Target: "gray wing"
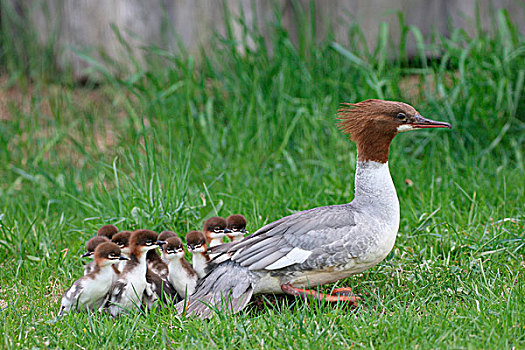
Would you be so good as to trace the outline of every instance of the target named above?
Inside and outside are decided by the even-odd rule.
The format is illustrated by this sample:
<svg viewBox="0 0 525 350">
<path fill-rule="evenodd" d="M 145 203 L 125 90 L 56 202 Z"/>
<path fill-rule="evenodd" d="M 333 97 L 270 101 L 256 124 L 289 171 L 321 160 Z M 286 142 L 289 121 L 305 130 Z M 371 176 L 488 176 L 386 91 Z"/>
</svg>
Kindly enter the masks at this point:
<svg viewBox="0 0 525 350">
<path fill-rule="evenodd" d="M 265 226 L 243 240 L 228 247 L 228 253 L 232 260 L 251 270 L 278 270 L 292 265 L 304 263 L 308 259 L 316 259 L 322 256 L 324 263 L 333 264 L 342 263 L 351 258 L 353 254 L 348 237 L 349 231 L 355 228 L 354 211 L 350 204 L 344 204 L 317 208 L 293 214 Z"/>
<path fill-rule="evenodd" d="M 205 278 L 200 280 L 195 292 L 188 298 L 178 303 L 176 307 L 179 314 L 194 315 L 202 319 L 207 319 L 212 317 L 216 311 L 221 310 L 227 313 L 235 313 L 243 309 L 251 299 L 253 292 L 250 276 L 250 272 L 246 269 L 230 261 L 228 261 L 223 264 L 217 265 L 215 269 L 208 274 Z"/>
</svg>

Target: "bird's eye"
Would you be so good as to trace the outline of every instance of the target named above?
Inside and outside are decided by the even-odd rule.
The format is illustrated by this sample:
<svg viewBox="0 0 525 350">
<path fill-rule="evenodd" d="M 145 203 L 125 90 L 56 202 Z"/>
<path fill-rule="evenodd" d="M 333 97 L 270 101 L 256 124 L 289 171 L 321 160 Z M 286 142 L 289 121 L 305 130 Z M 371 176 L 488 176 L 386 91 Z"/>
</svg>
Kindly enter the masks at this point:
<svg viewBox="0 0 525 350">
<path fill-rule="evenodd" d="M 396 117 L 398 117 L 396 118 L 402 121 L 405 121 L 407 118 L 405 114 L 403 113 L 398 113 Z"/>
</svg>

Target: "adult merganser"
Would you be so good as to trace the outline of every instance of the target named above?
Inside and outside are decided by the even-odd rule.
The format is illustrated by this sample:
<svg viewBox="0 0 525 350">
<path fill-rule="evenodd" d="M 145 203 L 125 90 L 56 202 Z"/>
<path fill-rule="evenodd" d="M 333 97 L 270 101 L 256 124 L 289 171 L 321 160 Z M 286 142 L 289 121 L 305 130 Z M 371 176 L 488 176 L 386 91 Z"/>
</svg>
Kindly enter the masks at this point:
<svg viewBox="0 0 525 350">
<path fill-rule="evenodd" d="M 227 229 L 231 231 L 227 235 L 231 242 L 235 242 L 240 241 L 244 239 L 244 235 L 247 233 L 246 228 L 247 223 L 246 219 L 243 215 L 237 214 L 228 216 L 227 220 Z"/>
<path fill-rule="evenodd" d="M 208 249 L 206 243 L 206 238 L 202 232 L 198 231 L 191 231 L 186 235 L 186 239 L 188 250 L 192 255 L 192 265 L 198 276 L 198 278 L 202 278 L 206 275 L 206 271 L 208 264 L 211 259 L 208 253 Z"/>
<path fill-rule="evenodd" d="M 130 251 L 130 259 L 125 266 L 118 279 L 112 286 L 109 295 L 109 311 L 111 315 L 116 316 L 123 312 L 133 309 L 140 309 L 143 295 L 147 286 L 146 275 L 147 268 L 146 255 L 148 251 L 158 248 L 157 239 L 157 234 L 149 230 L 136 230 L 131 236 L 129 241 Z"/>
<path fill-rule="evenodd" d="M 98 245 L 95 250 L 94 257 L 96 265 L 92 271 L 88 274 L 75 281 L 71 287 L 65 292 L 62 298 L 59 316 L 66 312 L 70 312 L 71 308 L 78 310 L 93 310 L 102 306 L 104 299 L 111 287 L 114 273 L 112 266 L 122 260 L 127 260 L 127 257 L 121 256 L 121 252 L 118 246 L 111 242 L 107 241 Z"/>
<path fill-rule="evenodd" d="M 119 232 L 117 227 L 113 225 L 104 225 L 98 230 L 97 235 L 99 236 L 103 236 L 111 240 L 113 236 Z"/>
<path fill-rule="evenodd" d="M 162 248 L 163 253 L 165 260 L 169 261 L 168 267 L 169 269 L 169 280 L 180 296 L 184 299 L 187 295 L 191 295 L 195 290 L 198 278 L 197 274 L 190 264 L 185 259 L 185 253 L 181 239 L 175 236 L 167 239 L 167 243 Z"/>
<path fill-rule="evenodd" d="M 208 247 L 212 247 L 223 244 L 222 240 L 225 235 L 231 231 L 227 227 L 227 223 L 225 219 L 221 217 L 212 217 L 205 222 L 203 226 L 203 232 L 206 237 Z"/>
<path fill-rule="evenodd" d="M 213 253 L 223 253 L 209 267 L 207 276 L 199 282 L 196 292 L 191 297 L 186 312 L 202 318 L 212 318 L 214 307 L 229 312 L 237 312 L 247 304 L 254 293 L 285 293 L 303 296 L 307 295 L 326 300 L 347 300 L 355 303 L 356 297 L 346 295 L 346 289 L 339 295 L 328 295 L 301 288 L 306 288 L 334 282 L 371 268 L 384 259 L 393 247 L 399 226 L 400 212 L 398 199 L 388 168 L 388 154 L 391 141 L 398 132 L 426 128 L 450 128 L 450 124 L 423 118 L 414 108 L 405 103 L 379 100 L 368 100 L 355 104 L 344 104 L 339 111 L 340 128 L 357 144 L 357 167 L 355 177 L 355 199 L 348 204 L 325 206 L 295 213 L 269 224 L 237 243 L 229 243 L 212 249 Z M 177 308 L 181 314 L 185 305 L 178 303 Z"/>
<path fill-rule="evenodd" d="M 86 252 L 81 256 L 84 257 L 94 257 L 94 254 L 96 247 L 102 243 L 108 242 L 110 241 L 107 237 L 103 236 L 95 236 L 90 239 L 86 244 Z M 84 275 L 86 275 L 92 271 L 96 267 L 96 263 L 94 260 L 85 265 L 84 270 Z"/>
</svg>

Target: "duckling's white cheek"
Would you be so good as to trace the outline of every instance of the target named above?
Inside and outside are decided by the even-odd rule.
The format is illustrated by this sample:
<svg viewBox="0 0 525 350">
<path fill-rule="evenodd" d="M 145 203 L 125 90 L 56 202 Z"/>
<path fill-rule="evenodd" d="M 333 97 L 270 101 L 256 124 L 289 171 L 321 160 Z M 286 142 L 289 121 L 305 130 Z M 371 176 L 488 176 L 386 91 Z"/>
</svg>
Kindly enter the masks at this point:
<svg viewBox="0 0 525 350">
<path fill-rule="evenodd" d="M 122 254 L 130 255 L 128 254 L 130 254 L 130 250 L 129 247 L 126 247 L 121 249 Z"/>
<path fill-rule="evenodd" d="M 210 237 L 213 238 L 221 238 L 225 236 L 225 233 L 221 232 L 217 233 L 213 232 L 211 234 L 210 232 Z"/>
<path fill-rule="evenodd" d="M 113 263 L 113 260 L 105 259 L 101 262 L 100 266 L 103 267 L 110 265 Z"/>
<path fill-rule="evenodd" d="M 196 248 L 191 251 L 193 253 L 200 253 L 204 252 L 204 248 L 202 247 L 198 248 Z"/>
<path fill-rule="evenodd" d="M 146 252 L 150 250 L 156 249 L 159 246 L 157 245 L 151 245 L 149 246 L 143 246 L 141 249 L 142 252 Z"/>
<path fill-rule="evenodd" d="M 184 258 L 185 254 L 184 252 L 179 252 L 175 255 L 179 258 Z"/>
</svg>

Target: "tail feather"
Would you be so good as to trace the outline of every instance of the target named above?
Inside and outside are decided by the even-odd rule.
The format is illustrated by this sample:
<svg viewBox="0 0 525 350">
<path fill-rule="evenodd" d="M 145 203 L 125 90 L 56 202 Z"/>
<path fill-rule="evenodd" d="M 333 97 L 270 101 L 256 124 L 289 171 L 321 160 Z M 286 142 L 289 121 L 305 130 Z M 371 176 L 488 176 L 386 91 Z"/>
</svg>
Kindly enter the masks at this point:
<svg viewBox="0 0 525 350">
<path fill-rule="evenodd" d="M 206 277 L 199 281 L 195 293 L 186 300 L 178 303 L 176 307 L 179 314 L 193 315 L 203 319 L 211 318 L 214 314 L 215 310 L 230 313 L 235 313 L 243 309 L 251 299 L 253 291 L 250 274 L 247 268 L 242 267 L 238 264 L 228 260 L 227 262 L 217 265 L 210 271 Z"/>
</svg>

